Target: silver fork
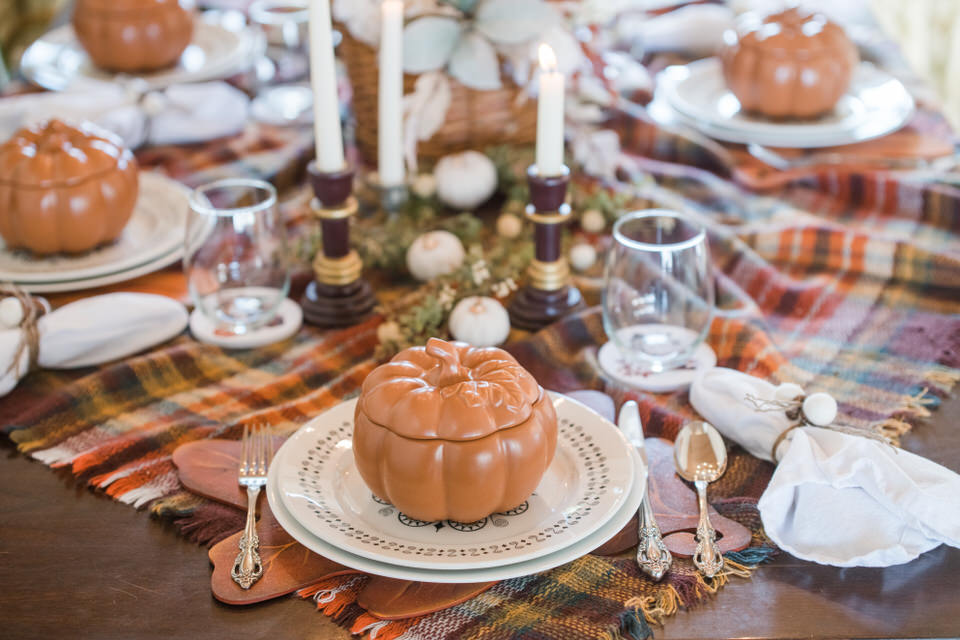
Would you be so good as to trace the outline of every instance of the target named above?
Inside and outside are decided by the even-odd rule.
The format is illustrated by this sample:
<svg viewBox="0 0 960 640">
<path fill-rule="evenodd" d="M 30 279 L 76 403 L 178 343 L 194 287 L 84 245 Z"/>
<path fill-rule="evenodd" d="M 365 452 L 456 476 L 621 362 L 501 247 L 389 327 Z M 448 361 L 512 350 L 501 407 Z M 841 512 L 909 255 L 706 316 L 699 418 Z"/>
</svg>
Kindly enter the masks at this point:
<svg viewBox="0 0 960 640">
<path fill-rule="evenodd" d="M 273 443 L 267 428 L 262 425 L 256 425 L 251 429 L 245 425 L 242 442 L 241 464 L 239 470 L 239 484 L 247 488 L 248 506 L 245 528 L 239 542 L 240 551 L 234 563 L 231 573 L 233 580 L 244 589 L 248 589 L 262 576 L 263 570 L 259 553 L 259 540 L 256 530 L 256 505 L 260 490 L 267 483 L 267 470 L 273 455 Z"/>
</svg>

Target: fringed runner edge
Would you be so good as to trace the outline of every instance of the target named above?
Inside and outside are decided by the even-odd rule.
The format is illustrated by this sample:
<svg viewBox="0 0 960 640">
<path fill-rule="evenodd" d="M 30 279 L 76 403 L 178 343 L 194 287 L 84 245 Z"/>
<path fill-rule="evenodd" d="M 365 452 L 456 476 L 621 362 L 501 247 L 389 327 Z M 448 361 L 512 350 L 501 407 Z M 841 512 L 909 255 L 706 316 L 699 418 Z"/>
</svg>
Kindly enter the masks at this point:
<svg viewBox="0 0 960 640">
<path fill-rule="evenodd" d="M 773 558 L 779 551 L 774 547 L 762 544 L 739 551 L 725 554 L 725 569 L 710 581 L 697 573 L 678 572 L 669 574 L 656 595 L 634 597 L 625 601 L 621 613 L 613 619 L 606 630 L 610 640 L 645 640 L 654 636 L 652 626 L 658 626 L 682 609 L 691 609 L 715 594 L 733 578 L 750 578 L 757 567 Z M 429 615 L 399 620 L 383 620 L 362 610 L 355 602 L 367 579 L 365 576 L 332 576 L 295 592 L 298 597 L 313 599 L 317 604 L 317 609 L 354 634 L 376 640 L 419 640 L 420 636 L 406 634 Z M 761 530 L 755 533 L 758 539 L 765 538 Z"/>
</svg>

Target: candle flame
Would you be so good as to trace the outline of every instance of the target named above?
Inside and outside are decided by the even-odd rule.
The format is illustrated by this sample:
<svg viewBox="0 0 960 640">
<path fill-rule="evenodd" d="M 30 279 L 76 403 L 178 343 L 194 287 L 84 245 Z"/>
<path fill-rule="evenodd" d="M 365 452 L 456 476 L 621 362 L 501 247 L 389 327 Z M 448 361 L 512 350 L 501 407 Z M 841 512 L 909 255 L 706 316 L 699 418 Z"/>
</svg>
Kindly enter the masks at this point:
<svg viewBox="0 0 960 640">
<path fill-rule="evenodd" d="M 557 60 L 554 51 L 549 45 L 544 43 L 539 45 L 538 54 L 540 66 L 543 71 L 552 72 L 557 70 Z"/>
</svg>

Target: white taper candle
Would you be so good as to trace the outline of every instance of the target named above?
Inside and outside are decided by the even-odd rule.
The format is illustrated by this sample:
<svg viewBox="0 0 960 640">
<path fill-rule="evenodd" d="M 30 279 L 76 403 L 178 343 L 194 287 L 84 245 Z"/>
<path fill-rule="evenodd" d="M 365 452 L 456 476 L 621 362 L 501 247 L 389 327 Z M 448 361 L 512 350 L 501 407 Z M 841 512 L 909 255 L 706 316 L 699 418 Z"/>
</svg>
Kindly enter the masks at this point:
<svg viewBox="0 0 960 640">
<path fill-rule="evenodd" d="M 557 68 L 556 56 L 549 45 L 541 44 L 538 51 L 540 64 L 538 106 L 536 152 L 536 163 L 539 176 L 554 176 L 562 173 L 564 144 L 564 76 Z"/>
<path fill-rule="evenodd" d="M 397 186 L 405 181 L 405 172 L 403 156 L 403 113 L 402 109 L 403 87 L 403 0 L 384 0 L 381 6 L 381 34 L 379 54 L 378 121 L 378 169 L 381 186 Z"/>
<path fill-rule="evenodd" d="M 345 165 L 340 116 L 329 0 L 310 0 L 309 9 L 310 71 L 313 94 L 314 126 L 317 165 L 320 171 L 327 172 L 340 171 Z"/>
</svg>

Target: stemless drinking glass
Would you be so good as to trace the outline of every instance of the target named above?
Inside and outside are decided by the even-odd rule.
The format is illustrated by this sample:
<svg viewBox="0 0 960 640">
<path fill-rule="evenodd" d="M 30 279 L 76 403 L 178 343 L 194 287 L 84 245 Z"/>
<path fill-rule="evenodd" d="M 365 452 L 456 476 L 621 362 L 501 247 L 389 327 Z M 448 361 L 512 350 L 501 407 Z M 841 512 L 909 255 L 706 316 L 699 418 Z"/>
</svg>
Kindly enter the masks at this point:
<svg viewBox="0 0 960 640">
<path fill-rule="evenodd" d="M 222 330 L 242 334 L 267 324 L 273 317 L 289 291 L 290 281 L 286 245 L 286 230 L 278 210 L 276 191 L 269 183 L 251 179 L 225 179 L 198 188 L 191 194 L 185 246 L 184 265 L 190 293 L 196 307 Z"/>
<path fill-rule="evenodd" d="M 281 126 L 294 126 L 307 124 L 312 116 L 313 95 L 309 84 L 308 37 L 309 10 L 307 0 L 255 0 L 248 8 L 251 23 L 259 26 L 266 38 L 267 44 L 266 57 L 257 64 L 271 69 L 257 75 L 260 82 L 258 94 L 251 106 L 251 115 L 259 121 Z"/>
<path fill-rule="evenodd" d="M 276 64 L 276 82 L 287 82 L 303 80 L 308 75 L 309 67 L 307 49 L 309 13 L 307 0 L 256 0 L 249 5 L 248 13 L 251 23 L 259 26 L 264 33 L 267 41 L 266 55 Z"/>
<path fill-rule="evenodd" d="M 653 209 L 633 212 L 620 218 L 613 228 L 614 244 L 608 255 L 603 294 L 603 319 L 606 332 L 625 358 L 635 365 L 655 373 L 685 365 L 707 334 L 714 310 L 714 289 L 705 229 L 688 217 L 666 210 Z"/>
</svg>

